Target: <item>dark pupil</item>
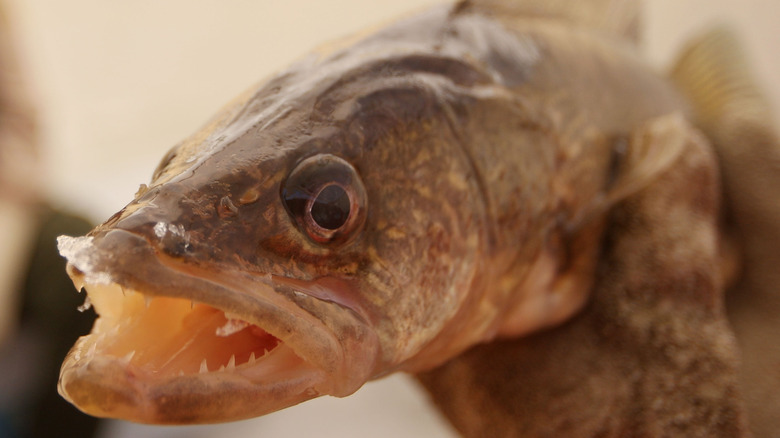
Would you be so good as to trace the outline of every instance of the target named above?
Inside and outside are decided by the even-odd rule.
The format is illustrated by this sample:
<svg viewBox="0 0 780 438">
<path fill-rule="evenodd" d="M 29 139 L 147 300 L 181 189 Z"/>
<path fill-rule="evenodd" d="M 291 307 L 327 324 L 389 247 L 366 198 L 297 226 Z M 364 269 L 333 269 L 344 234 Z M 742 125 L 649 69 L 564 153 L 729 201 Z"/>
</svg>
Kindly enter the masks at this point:
<svg viewBox="0 0 780 438">
<path fill-rule="evenodd" d="M 323 189 L 314 201 L 311 208 L 311 216 L 315 223 L 321 227 L 330 230 L 334 230 L 338 229 L 344 225 L 349 217 L 350 209 L 350 200 L 348 195 L 344 189 L 337 185 L 330 185 Z"/>
</svg>

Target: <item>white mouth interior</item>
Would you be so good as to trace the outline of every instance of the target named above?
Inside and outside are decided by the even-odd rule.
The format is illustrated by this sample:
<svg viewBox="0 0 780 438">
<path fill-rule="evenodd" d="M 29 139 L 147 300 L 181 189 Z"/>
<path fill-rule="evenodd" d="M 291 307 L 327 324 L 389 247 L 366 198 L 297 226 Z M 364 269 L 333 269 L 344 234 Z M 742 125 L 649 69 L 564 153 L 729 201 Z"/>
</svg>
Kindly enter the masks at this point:
<svg viewBox="0 0 780 438">
<path fill-rule="evenodd" d="M 206 373 L 235 372 L 254 374 L 253 370 L 262 364 L 265 373 L 295 366 L 303 361 L 284 343 L 260 327 L 211 306 L 181 298 L 153 297 L 131 290 L 126 290 L 115 284 L 103 285 L 87 285 L 88 299 L 94 307 L 99 316 L 89 337 L 89 341 L 80 355 L 97 355 L 117 358 L 136 371 L 159 379 Z"/>
</svg>

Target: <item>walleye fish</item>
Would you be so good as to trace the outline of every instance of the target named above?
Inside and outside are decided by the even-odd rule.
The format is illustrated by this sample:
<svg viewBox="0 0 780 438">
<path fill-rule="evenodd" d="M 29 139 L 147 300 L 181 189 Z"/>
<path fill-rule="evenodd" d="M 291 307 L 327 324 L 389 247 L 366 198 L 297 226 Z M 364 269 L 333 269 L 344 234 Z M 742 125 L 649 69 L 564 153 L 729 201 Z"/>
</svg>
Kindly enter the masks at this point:
<svg viewBox="0 0 780 438">
<path fill-rule="evenodd" d="M 747 436 L 749 428 L 760 434 L 777 424 L 777 401 L 753 397 L 762 387 L 751 369 L 768 363 L 745 339 L 759 338 L 766 325 L 743 324 L 756 309 L 773 302 L 775 245 L 779 212 L 763 203 L 780 184 L 770 164 L 753 172 L 743 158 L 777 157 L 777 143 L 760 98 L 734 48 L 719 51 L 726 34 L 720 31 L 691 46 L 669 79 L 656 74 L 642 59 L 637 48 L 637 1 L 465 1 L 432 9 L 306 58 L 231 103 L 201 131 L 172 149 L 126 207 L 84 237 L 61 237 L 58 243 L 71 277 L 99 315 L 91 334 L 79 339 L 62 365 L 59 393 L 88 414 L 161 424 L 223 422 L 265 414 L 322 395 L 347 396 L 370 380 L 398 371 L 415 373 L 448 418 L 467 436 Z M 728 321 L 723 297 L 728 286 L 736 290 L 733 319 L 738 337 Z M 748 125 L 751 134 L 734 139 Z"/>
</svg>

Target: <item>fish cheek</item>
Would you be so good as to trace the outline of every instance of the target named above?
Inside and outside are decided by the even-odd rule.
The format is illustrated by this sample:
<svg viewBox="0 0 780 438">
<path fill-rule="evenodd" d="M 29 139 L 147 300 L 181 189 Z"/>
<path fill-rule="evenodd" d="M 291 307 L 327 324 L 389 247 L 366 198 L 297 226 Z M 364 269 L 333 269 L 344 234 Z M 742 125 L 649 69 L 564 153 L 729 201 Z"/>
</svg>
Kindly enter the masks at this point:
<svg viewBox="0 0 780 438">
<path fill-rule="evenodd" d="M 386 144 L 378 144 L 368 162 L 383 163 L 382 172 L 364 174 L 371 207 L 368 219 L 366 244 L 367 262 L 366 288 L 370 290 L 369 298 L 382 315 L 377 324 L 384 347 L 392 362 L 399 363 L 413 356 L 437 335 L 445 324 L 453 317 L 466 296 L 472 275 L 477 245 L 476 231 L 479 220 L 474 208 L 475 185 L 469 177 L 468 168 L 453 147 L 455 143 L 450 132 L 435 121 L 424 124 L 404 142 L 385 140 Z"/>
</svg>

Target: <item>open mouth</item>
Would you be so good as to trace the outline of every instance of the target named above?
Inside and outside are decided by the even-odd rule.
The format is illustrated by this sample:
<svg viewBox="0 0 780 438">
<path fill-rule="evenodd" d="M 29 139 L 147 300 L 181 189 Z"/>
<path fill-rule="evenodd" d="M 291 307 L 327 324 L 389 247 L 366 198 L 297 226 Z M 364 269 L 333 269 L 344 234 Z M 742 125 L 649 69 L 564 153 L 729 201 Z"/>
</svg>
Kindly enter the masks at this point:
<svg viewBox="0 0 780 438">
<path fill-rule="evenodd" d="M 90 337 L 87 353 L 97 354 L 123 361 L 135 373 L 161 380 L 189 375 L 213 372 L 239 372 L 257 378 L 280 368 L 289 369 L 304 362 L 290 347 L 257 325 L 208 305 L 181 298 L 147 296 L 135 291 L 126 291 L 119 284 L 88 286 L 89 299 L 99 315 Z"/>
<path fill-rule="evenodd" d="M 87 413 L 98 416 L 118 417 L 134 421 L 153 423 L 208 422 L 231 420 L 270 412 L 319 395 L 318 389 L 328 377 L 326 372 L 305 360 L 289 345 L 259 326 L 217 308 L 183 298 L 153 297 L 112 284 L 106 285 L 87 285 L 88 298 L 99 316 L 90 334 L 81 338 L 73 348 L 63 364 L 60 381 L 60 393 Z M 235 403 L 225 401 L 232 393 Z"/>
<path fill-rule="evenodd" d="M 86 288 L 89 302 L 99 315 L 90 334 L 79 339 L 62 364 L 59 386 L 60 393 L 84 412 L 95 416 L 120 418 L 145 423 L 171 424 L 231 421 L 269 413 L 324 394 L 347 396 L 361 386 L 374 372 L 379 343 L 372 330 L 348 307 L 307 294 L 304 286 L 265 277 L 247 276 L 238 271 L 216 274 L 184 268 L 159 256 L 141 237 L 121 230 L 107 233 L 99 238 L 62 238 L 59 251 L 69 260 L 68 271 L 77 288 Z"/>
</svg>

